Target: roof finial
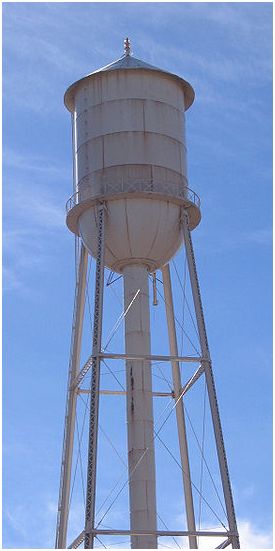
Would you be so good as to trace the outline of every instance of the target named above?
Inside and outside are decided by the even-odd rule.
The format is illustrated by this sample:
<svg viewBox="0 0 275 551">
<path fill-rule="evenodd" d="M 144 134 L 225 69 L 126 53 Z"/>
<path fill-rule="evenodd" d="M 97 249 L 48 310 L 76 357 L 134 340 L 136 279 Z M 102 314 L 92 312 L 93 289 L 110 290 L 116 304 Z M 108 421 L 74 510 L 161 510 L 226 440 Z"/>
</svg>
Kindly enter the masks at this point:
<svg viewBox="0 0 275 551">
<path fill-rule="evenodd" d="M 124 41 L 124 55 L 127 56 L 131 55 L 131 47 L 130 42 L 128 36 Z"/>
</svg>

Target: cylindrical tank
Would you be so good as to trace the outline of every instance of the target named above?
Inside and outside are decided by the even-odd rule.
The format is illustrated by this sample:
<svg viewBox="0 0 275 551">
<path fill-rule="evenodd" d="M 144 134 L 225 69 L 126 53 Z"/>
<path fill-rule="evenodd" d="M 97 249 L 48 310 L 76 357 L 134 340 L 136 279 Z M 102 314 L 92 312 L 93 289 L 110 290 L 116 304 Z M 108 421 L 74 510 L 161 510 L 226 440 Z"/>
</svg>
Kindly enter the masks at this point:
<svg viewBox="0 0 275 551">
<path fill-rule="evenodd" d="M 151 66 L 126 54 L 122 59 L 82 79 L 71 86 L 65 94 L 65 104 L 73 114 L 75 138 L 75 162 L 76 184 L 75 195 L 69 200 L 67 221 L 69 228 L 80 235 L 92 256 L 96 255 L 96 202 L 100 199 L 105 200 L 108 211 L 106 226 L 106 247 L 105 264 L 114 271 L 122 272 L 125 265 L 141 263 L 145 264 L 151 272 L 165 264 L 177 251 L 181 242 L 179 222 L 182 205 L 189 209 L 191 229 L 200 221 L 199 199 L 187 187 L 186 152 L 184 133 L 184 112 L 192 103 L 194 96 L 193 90 L 189 83 L 174 75 Z"/>
</svg>

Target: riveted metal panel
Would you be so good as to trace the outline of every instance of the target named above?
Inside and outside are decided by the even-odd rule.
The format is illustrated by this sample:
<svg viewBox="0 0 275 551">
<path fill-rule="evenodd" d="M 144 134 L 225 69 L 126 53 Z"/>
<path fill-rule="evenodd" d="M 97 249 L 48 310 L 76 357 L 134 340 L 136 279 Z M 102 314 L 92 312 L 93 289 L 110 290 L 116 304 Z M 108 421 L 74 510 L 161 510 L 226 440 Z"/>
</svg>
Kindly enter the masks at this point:
<svg viewBox="0 0 275 551">
<path fill-rule="evenodd" d="M 175 139 L 180 142 L 183 142 L 183 133 L 182 129 L 183 121 L 183 113 L 178 109 L 162 102 L 144 99 L 128 99 L 122 100 L 120 99 L 93 106 L 81 112 L 78 116 L 77 121 L 77 142 L 78 146 L 93 138 L 103 135 L 132 130 L 132 131 L 153 132 L 165 135 Z"/>
<path fill-rule="evenodd" d="M 154 165 L 162 166 L 180 173 L 185 173 L 185 157 L 182 146 L 180 143 L 173 139 L 159 134 L 146 132 L 137 132 L 127 131 L 94 138 L 79 147 L 78 152 L 78 179 L 82 178 L 89 173 L 106 167 L 123 165 L 126 158 L 129 164 Z"/>
<path fill-rule="evenodd" d="M 94 76 L 92 79 L 84 81 L 82 85 L 80 83 L 75 94 L 75 108 L 77 115 L 82 112 L 84 107 L 89 108 L 100 103 L 116 99 L 127 99 L 132 98 L 143 99 L 145 98 L 168 103 L 176 108 L 184 110 L 184 92 L 178 82 L 168 76 L 157 73 L 148 72 L 143 70 L 138 70 L 134 71 L 115 71 L 111 73 L 107 73 Z"/>
<path fill-rule="evenodd" d="M 133 262 L 146 264 L 150 269 L 164 265 L 176 252 L 181 242 L 179 224 L 181 207 L 168 201 L 156 200 L 149 201 L 144 198 L 126 198 L 108 202 L 108 214 L 106 218 L 106 248 L 105 259 L 106 265 L 115 271 L 121 271 L 122 267 Z M 85 244 L 94 257 L 96 253 L 95 245 L 96 223 L 92 208 L 82 213 L 79 220 L 80 233 Z"/>
<path fill-rule="evenodd" d="M 180 206 L 173 201 L 169 201 L 168 196 L 183 197 L 187 187 L 186 152 L 184 140 L 184 104 L 185 84 L 173 76 L 161 71 L 135 67 L 135 70 L 108 70 L 97 73 L 78 82 L 73 92 L 75 112 L 76 142 L 76 178 L 79 202 L 95 198 L 118 194 L 116 199 L 109 202 L 106 223 L 106 264 L 119 272 L 122 266 L 135 261 L 146 264 L 151 269 L 168 261 L 175 253 L 181 241 L 179 229 Z M 78 220 L 79 229 L 87 247 L 94 255 L 95 248 L 93 236 L 95 228 L 90 214 L 82 211 Z M 167 201 L 130 198 L 131 194 L 148 193 L 152 192 L 167 196 Z M 127 195 L 127 199 L 120 199 L 120 194 Z"/>
</svg>

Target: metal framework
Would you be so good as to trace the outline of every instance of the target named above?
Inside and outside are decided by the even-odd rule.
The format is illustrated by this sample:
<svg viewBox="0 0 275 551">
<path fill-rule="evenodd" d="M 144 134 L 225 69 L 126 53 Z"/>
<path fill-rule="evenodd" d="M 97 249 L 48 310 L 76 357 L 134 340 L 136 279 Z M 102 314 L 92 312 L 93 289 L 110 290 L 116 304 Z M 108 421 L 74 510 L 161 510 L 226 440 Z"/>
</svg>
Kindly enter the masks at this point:
<svg viewBox="0 0 275 551">
<path fill-rule="evenodd" d="M 164 531 L 158 530 L 153 532 L 154 535 L 161 537 L 197 537 L 226 537 L 226 540 L 216 547 L 216 549 L 221 549 L 225 548 L 232 543 L 232 536 L 229 531 L 205 531 L 201 530 L 197 531 Z M 99 529 L 94 531 L 94 535 L 122 535 L 126 536 L 137 535 L 141 536 L 153 534 L 147 530 L 146 532 L 142 531 L 120 530 L 107 530 Z M 69 545 L 68 549 L 76 549 L 83 543 L 85 535 L 84 529 L 73 542 Z"/>
<path fill-rule="evenodd" d="M 89 549 L 94 547 L 94 538 L 98 535 L 128 535 L 133 537 L 146 536 L 186 536 L 189 540 L 189 547 L 195 550 L 198 546 L 197 536 L 227 537 L 217 548 L 222 549 L 230 545 L 235 549 L 240 547 L 233 501 L 215 387 L 210 354 L 207 338 L 201 297 L 187 210 L 182 210 L 181 226 L 189 273 L 201 351 L 200 356 L 180 356 L 178 352 L 170 272 L 169 266 L 162 267 L 167 322 L 170 347 L 170 355 L 132 354 L 104 353 L 101 346 L 103 315 L 104 271 L 104 232 L 106 209 L 104 203 L 99 203 L 97 210 L 97 222 L 98 238 L 95 287 L 93 338 L 92 354 L 80 371 L 79 367 L 84 312 L 87 269 L 87 252 L 82 244 L 81 250 L 76 290 L 72 339 L 72 347 L 69 374 L 59 500 L 56 536 L 56 548 L 66 549 L 74 433 L 77 395 L 84 393 L 90 393 L 89 435 L 85 524 L 84 529 L 68 548 L 76 548 L 84 542 L 84 548 Z M 149 361 L 170 362 L 172 367 L 173 392 L 153 392 L 154 397 L 170 396 L 174 398 L 177 422 L 187 524 L 187 531 L 174 531 L 104 530 L 95 526 L 96 475 L 99 398 L 100 394 L 124 395 L 125 391 L 100 390 L 100 364 L 102 359 L 115 359 L 145 362 Z M 203 374 L 205 375 L 218 459 L 228 523 L 228 530 L 216 531 L 207 531 L 197 530 L 195 520 L 184 411 L 183 397 Z M 179 366 L 179 362 L 198 363 L 198 367 L 186 384 L 182 386 Z M 80 383 L 91 368 L 91 389 L 80 389 Z"/>
<path fill-rule="evenodd" d="M 102 325 L 103 305 L 104 277 L 104 229 L 105 207 L 102 203 L 98 208 L 97 212 L 98 216 L 97 222 L 98 240 L 96 268 L 95 296 L 94 313 L 93 340 L 93 353 L 90 402 L 89 437 L 86 500 L 85 527 L 85 533 L 84 548 L 88 549 L 93 548 L 94 536 L 96 485 L 97 450 L 98 428 L 99 394 L 100 374 L 100 359 L 99 354 L 101 351 Z"/>
<path fill-rule="evenodd" d="M 75 425 L 77 391 L 76 387 L 72 387 L 72 383 L 76 378 L 79 371 L 80 355 L 82 336 L 85 298 L 87 267 L 88 253 L 82 243 L 81 249 L 77 280 L 74 311 L 72 335 L 72 345 L 69 372 L 66 410 L 65 419 L 62 460 L 57 523 L 56 538 L 56 548 L 66 548 L 66 541 L 71 478 L 72 460 Z"/>
</svg>

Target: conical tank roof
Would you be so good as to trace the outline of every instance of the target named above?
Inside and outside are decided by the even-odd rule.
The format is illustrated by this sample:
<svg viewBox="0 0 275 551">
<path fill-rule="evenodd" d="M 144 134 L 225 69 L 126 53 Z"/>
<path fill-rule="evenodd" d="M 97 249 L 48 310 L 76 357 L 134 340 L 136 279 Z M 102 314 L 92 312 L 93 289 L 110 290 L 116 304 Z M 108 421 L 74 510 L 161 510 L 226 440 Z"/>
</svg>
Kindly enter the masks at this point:
<svg viewBox="0 0 275 551">
<path fill-rule="evenodd" d="M 121 58 L 91 73 L 92 74 L 119 69 L 149 69 L 151 70 L 162 71 L 161 69 L 156 67 L 136 58 L 129 54 L 124 54 Z"/>
<path fill-rule="evenodd" d="M 124 55 L 117 60 L 101 68 L 96 70 L 72 84 L 65 93 L 64 98 L 65 104 L 69 111 L 73 111 L 74 107 L 74 95 L 79 84 L 84 82 L 86 80 L 90 79 L 94 76 L 112 71 L 121 70 L 143 70 L 152 71 L 164 74 L 177 80 L 183 88 L 185 101 L 185 110 L 187 110 L 193 103 L 195 95 L 193 88 L 190 84 L 179 76 L 161 69 L 136 58 L 131 55 L 128 39 L 126 39 L 124 43 L 126 46 Z"/>
</svg>

